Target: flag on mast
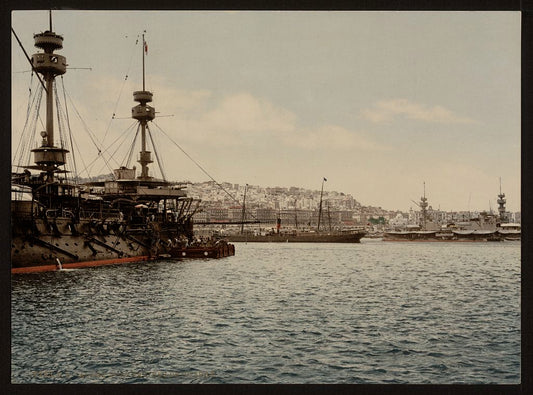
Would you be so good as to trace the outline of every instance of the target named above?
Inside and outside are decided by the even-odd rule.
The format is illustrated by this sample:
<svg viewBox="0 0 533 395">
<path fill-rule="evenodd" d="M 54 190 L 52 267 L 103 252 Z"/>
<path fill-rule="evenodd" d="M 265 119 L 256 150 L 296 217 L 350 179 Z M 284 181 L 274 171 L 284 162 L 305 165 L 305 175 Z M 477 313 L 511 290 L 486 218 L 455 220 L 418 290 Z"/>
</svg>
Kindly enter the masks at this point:
<svg viewBox="0 0 533 395">
<path fill-rule="evenodd" d="M 144 48 L 146 55 L 148 51 L 148 46 L 146 40 L 144 43 Z"/>
</svg>

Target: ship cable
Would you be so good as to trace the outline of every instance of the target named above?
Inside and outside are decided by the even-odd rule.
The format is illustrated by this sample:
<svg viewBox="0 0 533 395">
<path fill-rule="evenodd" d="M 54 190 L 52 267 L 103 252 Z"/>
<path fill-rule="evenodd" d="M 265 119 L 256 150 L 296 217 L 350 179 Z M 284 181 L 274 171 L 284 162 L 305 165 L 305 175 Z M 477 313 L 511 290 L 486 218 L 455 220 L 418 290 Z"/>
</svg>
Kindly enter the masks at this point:
<svg viewBox="0 0 533 395">
<path fill-rule="evenodd" d="M 36 71 L 31 60 L 21 42 L 13 28 L 12 26 L 11 29 L 11 30 L 17 41 L 30 65 L 33 71 L 35 71 L 36 74 L 44 90 L 47 91 L 47 90 L 44 83 L 39 75 Z"/>
<path fill-rule="evenodd" d="M 27 103 L 26 112 L 25 122 L 22 131 L 23 129 L 23 137 L 24 135 L 24 131 L 26 130 L 27 124 L 31 114 L 32 102 L 32 94 L 33 74 L 33 70 L 31 73 L 30 82 L 28 88 L 29 93 L 28 94 L 28 99 Z M 20 149 L 22 149 L 24 139 L 19 139 L 15 153 L 14 158 L 20 158 L 18 155 Z M 19 162 L 18 165 L 22 165 L 22 162 Z M 20 154 L 23 155 L 23 153 Z"/>
<path fill-rule="evenodd" d="M 235 201 L 238 202 L 238 200 L 230 193 L 219 183 L 193 158 L 176 142 L 162 129 L 154 122 L 153 122 L 160 131 L 175 145 L 204 173 L 206 175 L 220 188 L 229 196 Z"/>
<path fill-rule="evenodd" d="M 93 144 L 96 148 L 98 152 L 98 155 L 101 155 L 101 149 L 98 144 L 97 141 L 98 140 L 95 134 L 89 129 L 78 110 L 68 92 L 66 92 L 67 96 L 69 99 L 73 107 L 85 130 L 89 136 Z"/>
<path fill-rule="evenodd" d="M 40 116 L 39 109 L 40 109 L 43 96 L 43 89 L 38 89 L 37 98 L 36 102 L 34 104 L 34 111 L 32 119 L 28 129 L 25 134 L 30 136 L 36 132 L 37 124 L 40 120 L 41 128 L 45 129 L 44 125 Z M 23 152 L 23 156 L 21 156 L 21 160 L 24 160 L 19 164 L 26 163 L 30 163 L 31 151 L 33 142 L 33 138 L 28 138 Z"/>
<path fill-rule="evenodd" d="M 136 133 L 133 140 L 132 144 L 130 146 L 129 153 L 128 151 L 127 159 L 125 165 L 127 168 L 130 166 L 131 161 L 136 144 L 140 129 L 140 124 L 137 125 Z"/>
<path fill-rule="evenodd" d="M 39 109 L 41 105 L 42 94 L 43 90 L 41 89 L 37 89 L 32 96 L 30 94 L 26 119 L 22 131 L 21 139 L 19 140 L 19 144 L 15 152 L 15 158 L 18 158 L 18 167 L 22 167 L 23 162 L 28 164 L 31 153 L 31 148 L 33 141 L 31 135 L 35 132 L 37 121 L 39 117 Z"/>
<path fill-rule="evenodd" d="M 162 177 L 163 180 L 166 181 L 166 177 L 163 170 L 163 165 L 161 161 L 157 151 L 156 146 L 154 143 L 154 142 L 150 128 L 146 124 L 146 128 L 148 132 L 156 158 Z"/>
<path fill-rule="evenodd" d="M 124 135 L 120 136 L 104 150 L 101 149 L 98 144 L 98 139 L 94 133 L 90 130 L 81 116 L 71 97 L 67 91 L 67 95 L 78 117 L 82 123 L 84 127 L 92 142 L 96 148 L 98 152 L 98 157 L 89 164 L 89 166 L 93 165 L 100 155 L 105 163 L 105 165 L 111 172 L 113 168 L 109 163 L 109 161 L 102 155 L 107 152 L 112 145 L 115 144 L 118 139 Z M 110 156 L 109 159 L 115 162 L 118 167 L 119 164 L 113 156 Z M 83 171 L 91 172 L 86 167 Z"/>
<path fill-rule="evenodd" d="M 236 198 L 219 183 L 193 158 L 175 141 L 160 127 L 156 123 L 152 121 L 159 130 L 179 149 L 206 175 L 223 191 L 235 202 L 240 205 L 240 201 Z M 250 214 L 254 219 L 258 219 L 251 213 Z"/>
<path fill-rule="evenodd" d="M 59 144 L 60 148 L 65 149 L 64 143 L 65 141 L 62 113 L 62 109 L 59 96 L 57 90 L 57 83 L 54 79 L 52 87 L 55 101 L 57 121 L 57 129 L 59 133 Z M 66 169 L 66 163 L 65 165 L 65 171 Z M 56 165 L 56 169 L 58 169 L 57 167 Z M 66 172 L 65 175 L 66 177 Z"/>
<path fill-rule="evenodd" d="M 65 105 L 65 109 L 61 104 L 60 97 L 57 91 L 57 81 L 54 81 L 53 88 L 56 105 L 57 113 L 56 111 L 58 125 L 59 137 L 59 144 L 62 149 L 69 148 L 66 146 L 65 123 L 66 123 L 67 132 L 70 133 L 67 110 L 66 109 L 66 102 Z M 64 84 L 63 86 L 63 93 L 65 97 Z M 72 151 L 72 156 L 75 162 L 74 154 Z M 65 171 L 65 179 L 67 179 L 67 174 Z M 65 170 L 67 169 L 67 165 L 65 163 Z"/>
<path fill-rule="evenodd" d="M 102 155 L 108 152 L 119 139 L 121 138 L 124 140 L 128 137 L 130 129 L 132 129 L 135 124 L 135 122 L 133 122 L 128 128 L 123 131 L 123 134 L 119 135 L 106 149 L 101 152 L 101 156 Z M 87 168 L 92 165 L 101 157 L 99 156 L 98 156 L 92 160 L 89 164 L 89 165 L 85 166 L 84 171 L 87 171 L 88 174 Z M 108 169 L 113 170 L 108 166 L 107 165 Z M 114 153 L 110 155 L 114 157 Z M 120 144 L 117 146 L 119 147 L 122 145 Z M 114 151 L 116 152 L 118 148 Z M 107 164 L 103 165 L 106 166 Z"/>
<path fill-rule="evenodd" d="M 78 184 L 79 180 L 79 175 L 77 171 L 76 156 L 74 150 L 72 134 L 72 132 L 70 124 L 70 120 L 68 112 L 68 108 L 67 104 L 65 87 L 64 82 L 63 76 L 61 76 L 61 82 L 63 90 L 64 103 L 65 109 L 67 127 L 70 143 L 70 144 L 72 151 L 72 157 L 74 169 L 74 175 L 75 183 Z"/>
<path fill-rule="evenodd" d="M 114 119 L 116 119 L 116 113 L 124 88 L 126 84 L 133 60 L 134 55 L 139 39 L 139 35 L 137 35 L 137 37 L 131 53 L 130 60 L 124 79 L 121 86 L 117 100 L 116 100 L 112 115 L 105 131 L 104 138 L 102 139 L 102 143 L 104 143 L 108 134 L 111 124 Z"/>
<path fill-rule="evenodd" d="M 134 121 L 123 133 L 122 135 L 121 135 L 110 144 L 108 148 L 103 151 L 103 153 L 107 153 L 107 152 L 122 136 L 123 140 L 123 141 L 117 145 L 114 151 L 110 154 L 109 155 L 115 162 L 118 166 L 118 162 L 114 159 L 116 156 L 117 151 L 123 146 L 123 144 L 129 136 L 130 129 L 131 131 L 135 125 Z M 114 180 L 115 177 L 114 172 L 112 168 L 109 166 L 107 162 L 104 163 L 104 164 L 96 174 L 100 174 L 103 170 L 106 165 L 108 169 L 111 173 Z M 132 149 L 134 144 L 133 142 L 131 150 Z M 137 137 L 137 133 L 136 135 L 135 139 Z"/>
<path fill-rule="evenodd" d="M 135 126 L 136 122 L 132 122 L 122 133 L 122 134 L 117 137 L 111 144 L 109 144 L 107 148 L 100 152 L 98 156 L 90 162 L 89 166 L 93 165 L 99 158 L 99 157 L 105 155 L 121 138 L 124 142 L 128 136 L 129 138 L 129 133 L 131 129 Z M 114 171 L 104 159 L 104 166 L 100 169 L 100 173 L 102 171 L 103 167 L 107 167 L 112 173 Z M 118 144 L 116 149 L 115 150 L 110 156 L 116 162 L 114 158 L 116 152 L 122 145 L 122 141 L 121 144 Z M 86 168 L 87 169 L 88 165 Z"/>
</svg>

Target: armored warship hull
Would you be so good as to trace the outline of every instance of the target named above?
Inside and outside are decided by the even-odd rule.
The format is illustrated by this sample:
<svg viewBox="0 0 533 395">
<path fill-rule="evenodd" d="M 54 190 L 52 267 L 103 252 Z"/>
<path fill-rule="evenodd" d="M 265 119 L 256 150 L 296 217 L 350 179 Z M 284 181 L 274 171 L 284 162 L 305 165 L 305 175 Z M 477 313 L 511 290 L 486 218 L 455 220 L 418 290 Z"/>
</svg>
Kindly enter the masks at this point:
<svg viewBox="0 0 533 395">
<path fill-rule="evenodd" d="M 28 57 L 33 72 L 41 76 L 39 91 L 46 99 L 46 129 L 40 132 L 42 139 L 37 148 L 31 149 L 33 164 L 14 166 L 25 170 L 12 172 L 11 195 L 11 265 L 13 273 L 30 272 L 96 266 L 164 258 L 217 258 L 234 255 L 234 248 L 222 240 L 215 245 L 202 244 L 188 247 L 194 236 L 191 219 L 194 212 L 191 208 L 194 199 L 188 198 L 184 189 L 164 179 L 157 179 L 149 175 L 149 164 L 153 162 L 151 152 L 147 150 L 147 136 L 153 142 L 148 124 L 155 118 L 155 109 L 149 105 L 153 95 L 144 88 L 144 53 L 145 43 L 143 34 L 143 90 L 133 92 L 133 98 L 138 104 L 132 108 L 132 118 L 138 122 L 138 131 L 141 137 L 141 149 L 139 153 L 140 174 L 136 174 L 136 168 L 123 166 L 113 171 L 112 179 L 99 183 L 80 184 L 75 177 L 69 177 L 67 155 L 71 149 L 62 138 L 57 142 L 54 138 L 54 103 L 59 103 L 54 77 L 67 73 L 66 58 L 53 52 L 63 48 L 63 37 L 52 31 L 52 19 L 50 15 L 50 30 L 34 35 L 35 46 L 43 51 Z M 58 119 L 67 113 L 66 107 L 56 110 Z M 68 124 L 68 119 L 64 122 L 57 121 L 59 126 Z"/>
</svg>

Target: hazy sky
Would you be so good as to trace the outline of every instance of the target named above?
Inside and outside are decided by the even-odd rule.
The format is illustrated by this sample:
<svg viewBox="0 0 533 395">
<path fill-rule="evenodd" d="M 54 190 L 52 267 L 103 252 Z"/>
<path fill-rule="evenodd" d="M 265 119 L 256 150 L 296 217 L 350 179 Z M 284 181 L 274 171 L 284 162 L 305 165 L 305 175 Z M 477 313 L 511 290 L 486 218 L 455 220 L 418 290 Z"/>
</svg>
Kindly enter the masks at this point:
<svg viewBox="0 0 533 395">
<path fill-rule="evenodd" d="M 160 127 L 218 181 L 267 186 L 297 186 L 319 190 L 322 177 L 329 179 L 324 188 L 352 194 L 361 204 L 408 210 L 422 194 L 424 180 L 430 205 L 444 210 L 495 209 L 500 176 L 510 211 L 520 210 L 520 12 L 127 12 L 57 11 L 53 13 L 53 30 L 65 38 L 61 55 L 66 56 L 70 69 L 64 77 L 72 129 L 87 166 L 98 154 L 85 129 L 90 129 L 106 149 L 133 124 L 131 119 L 110 119 L 130 117 L 134 90 L 142 90 L 141 45 L 134 40 L 146 29 L 146 88 L 154 93 L 154 105 L 159 117 L 151 128 L 169 180 L 206 181 L 207 177 L 160 131 Z M 21 133 L 25 118 L 30 79 L 29 66 L 18 44 L 12 39 L 13 74 L 13 152 Z M 12 13 L 13 27 L 29 54 L 36 53 L 32 35 L 48 29 L 48 11 L 22 11 Z M 130 129 L 128 138 L 109 148 L 119 164 L 125 159 L 136 129 Z M 101 160 L 90 167 L 91 175 L 111 172 Z M 156 163 L 150 166 L 158 177 Z M 85 125 L 77 120 L 76 109 Z"/>
</svg>

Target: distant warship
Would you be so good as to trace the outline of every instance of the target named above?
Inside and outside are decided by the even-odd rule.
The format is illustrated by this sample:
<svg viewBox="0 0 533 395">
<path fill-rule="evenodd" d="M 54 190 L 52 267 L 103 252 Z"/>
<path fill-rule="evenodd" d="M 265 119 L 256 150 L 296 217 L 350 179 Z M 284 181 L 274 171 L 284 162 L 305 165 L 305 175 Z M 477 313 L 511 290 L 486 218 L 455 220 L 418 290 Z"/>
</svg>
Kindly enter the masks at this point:
<svg viewBox="0 0 533 395">
<path fill-rule="evenodd" d="M 435 222 L 428 216 L 428 203 L 425 194 L 425 183 L 424 186 L 424 193 L 417 204 L 420 208 L 420 222 L 418 225 L 406 227 L 404 229 L 384 232 L 383 237 L 383 241 L 479 241 L 483 242 L 490 241 L 515 240 L 520 239 L 520 230 L 515 229 L 518 224 L 508 224 L 505 215 L 505 194 L 502 194 L 500 184 L 500 194 L 498 195 L 499 215 L 485 212 L 480 213 L 477 218 L 469 218 L 465 221 L 444 224 L 444 225 Z"/>
</svg>

